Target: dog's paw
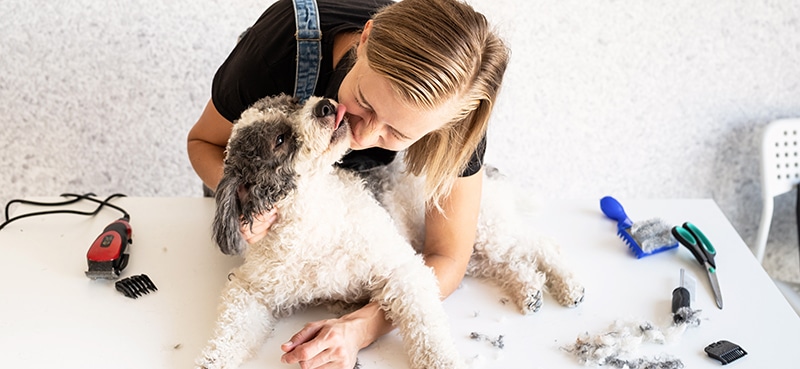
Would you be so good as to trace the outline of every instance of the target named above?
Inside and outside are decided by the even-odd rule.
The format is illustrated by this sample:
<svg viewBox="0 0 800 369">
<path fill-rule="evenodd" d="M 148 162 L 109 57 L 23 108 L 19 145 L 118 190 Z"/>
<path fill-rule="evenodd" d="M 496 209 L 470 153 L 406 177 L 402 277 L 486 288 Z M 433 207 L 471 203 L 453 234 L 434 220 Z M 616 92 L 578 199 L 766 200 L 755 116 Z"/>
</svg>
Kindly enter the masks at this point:
<svg viewBox="0 0 800 369">
<path fill-rule="evenodd" d="M 211 363 L 203 362 L 198 361 L 196 364 L 195 369 L 213 369 L 215 368 Z"/>
<path fill-rule="evenodd" d="M 556 296 L 559 303 L 566 307 L 576 307 L 583 302 L 585 294 L 585 287 L 577 286 L 569 289 L 562 290 L 562 293 Z"/>
<path fill-rule="evenodd" d="M 210 355 L 206 354 L 202 355 L 195 360 L 195 369 L 219 369 L 223 367 L 219 363 L 220 361 L 214 355 Z"/>
<path fill-rule="evenodd" d="M 543 296 L 541 290 L 536 290 L 533 294 L 529 294 L 522 302 L 521 307 L 523 314 L 528 314 L 537 312 L 541 309 L 543 302 Z"/>
<path fill-rule="evenodd" d="M 565 306 L 570 307 L 576 307 L 581 303 L 583 302 L 585 294 L 585 289 L 581 288 L 579 293 L 574 296 L 569 304 L 565 304 Z"/>
</svg>

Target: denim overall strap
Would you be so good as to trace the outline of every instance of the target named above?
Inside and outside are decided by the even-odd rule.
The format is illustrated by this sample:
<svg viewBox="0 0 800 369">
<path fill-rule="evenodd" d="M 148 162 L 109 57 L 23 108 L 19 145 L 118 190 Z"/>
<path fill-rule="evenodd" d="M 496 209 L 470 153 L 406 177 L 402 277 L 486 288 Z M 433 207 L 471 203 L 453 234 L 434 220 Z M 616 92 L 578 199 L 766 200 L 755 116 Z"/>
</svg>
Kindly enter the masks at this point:
<svg viewBox="0 0 800 369">
<path fill-rule="evenodd" d="M 294 97 L 303 102 L 313 95 L 316 85 L 319 72 L 321 56 L 321 34 L 318 10 L 316 0 L 293 0 L 295 11 L 297 30 L 296 34 L 297 46 L 297 64 Z"/>
</svg>

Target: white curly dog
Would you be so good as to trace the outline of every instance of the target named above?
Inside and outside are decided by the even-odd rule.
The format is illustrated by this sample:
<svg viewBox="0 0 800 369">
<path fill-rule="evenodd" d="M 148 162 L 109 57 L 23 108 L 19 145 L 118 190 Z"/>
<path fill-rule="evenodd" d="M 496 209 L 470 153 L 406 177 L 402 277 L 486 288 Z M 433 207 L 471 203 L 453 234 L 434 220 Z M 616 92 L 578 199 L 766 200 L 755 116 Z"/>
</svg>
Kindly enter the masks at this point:
<svg viewBox="0 0 800 369">
<path fill-rule="evenodd" d="M 398 329 L 413 369 L 464 368 L 465 364 L 453 342 L 435 276 L 411 246 L 420 248 L 424 230 L 424 205 L 419 194 L 419 178 L 403 174 L 401 164 L 394 164 L 364 176 L 333 166 L 349 149 L 350 131 L 337 106 L 333 100 L 312 97 L 304 105 L 285 95 L 262 99 L 244 112 L 236 124 L 228 144 L 223 176 L 216 193 L 217 208 L 213 226 L 214 239 L 224 253 L 245 255 L 243 264 L 232 271 L 223 292 L 219 314 L 213 336 L 197 361 L 198 368 L 236 368 L 263 344 L 277 320 L 307 306 L 322 304 L 362 304 L 367 301 L 376 301 Z M 543 291 L 546 287 L 559 303 L 566 306 L 575 306 L 583 300 L 583 288 L 559 256 L 557 244 L 550 239 L 534 236 L 515 209 L 516 201 L 508 196 L 502 180 L 487 180 L 485 184 L 476 243 L 467 275 L 487 277 L 502 286 L 525 314 L 540 309 Z M 252 217 L 275 207 L 279 209 L 280 219 L 259 243 L 247 246 L 239 232 L 241 220 L 252 225 Z"/>
</svg>

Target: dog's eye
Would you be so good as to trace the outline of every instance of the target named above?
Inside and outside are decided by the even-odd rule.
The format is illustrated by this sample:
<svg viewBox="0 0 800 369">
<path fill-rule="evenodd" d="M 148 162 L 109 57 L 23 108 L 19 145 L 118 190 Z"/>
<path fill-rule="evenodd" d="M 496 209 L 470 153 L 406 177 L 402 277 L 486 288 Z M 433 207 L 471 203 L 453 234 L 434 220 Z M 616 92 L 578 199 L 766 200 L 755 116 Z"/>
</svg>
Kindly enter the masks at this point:
<svg viewBox="0 0 800 369">
<path fill-rule="evenodd" d="M 281 134 L 277 136 L 275 142 L 275 147 L 278 147 L 283 144 L 285 139 L 285 135 L 283 134 Z"/>
</svg>

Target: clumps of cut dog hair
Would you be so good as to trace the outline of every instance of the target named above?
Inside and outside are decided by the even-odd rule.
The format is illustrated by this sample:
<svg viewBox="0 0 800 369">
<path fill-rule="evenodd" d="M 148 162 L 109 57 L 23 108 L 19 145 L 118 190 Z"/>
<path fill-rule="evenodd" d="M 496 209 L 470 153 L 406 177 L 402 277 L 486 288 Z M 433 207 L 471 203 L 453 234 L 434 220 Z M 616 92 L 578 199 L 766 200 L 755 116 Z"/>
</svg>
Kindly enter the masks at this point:
<svg viewBox="0 0 800 369">
<path fill-rule="evenodd" d="M 700 316 L 701 310 L 696 310 L 689 307 L 685 306 L 680 308 L 674 313 L 673 317 L 673 321 L 676 322 L 676 326 L 681 327 L 681 326 L 686 327 L 692 326 L 693 327 L 699 326 L 701 323 Z"/>
<path fill-rule="evenodd" d="M 499 349 L 503 349 L 505 346 L 504 340 L 504 336 L 499 334 L 497 338 L 492 338 L 487 335 L 476 332 L 470 332 L 470 338 L 474 340 L 480 341 L 484 341 Z"/>
<path fill-rule="evenodd" d="M 611 367 L 623 369 L 680 369 L 685 367 L 681 360 L 670 355 L 664 354 L 653 357 L 634 357 L 642 344 L 647 343 L 663 344 L 679 340 L 687 327 L 700 325 L 700 321 L 698 317 L 700 310 L 687 310 L 683 312 L 687 318 L 680 323 L 673 323 L 663 330 L 649 321 L 615 321 L 606 332 L 593 335 L 586 333 L 579 335 L 573 344 L 561 348 L 576 356 L 581 364 L 598 367 Z"/>
<path fill-rule="evenodd" d="M 648 253 L 665 246 L 677 244 L 677 241 L 671 233 L 671 226 L 665 221 L 659 218 L 655 218 L 633 223 L 631 227 L 631 233 L 633 238 L 640 243 L 640 247 L 644 253 Z"/>
</svg>

